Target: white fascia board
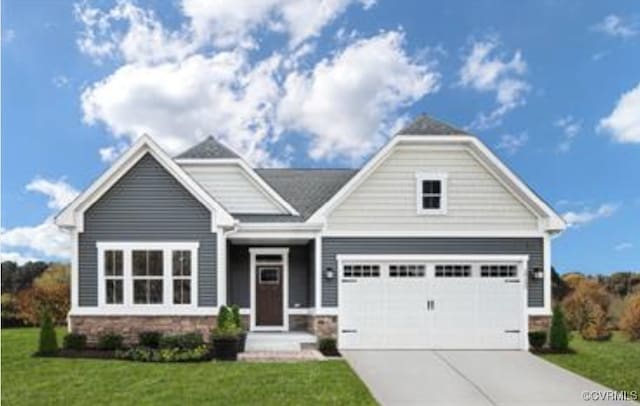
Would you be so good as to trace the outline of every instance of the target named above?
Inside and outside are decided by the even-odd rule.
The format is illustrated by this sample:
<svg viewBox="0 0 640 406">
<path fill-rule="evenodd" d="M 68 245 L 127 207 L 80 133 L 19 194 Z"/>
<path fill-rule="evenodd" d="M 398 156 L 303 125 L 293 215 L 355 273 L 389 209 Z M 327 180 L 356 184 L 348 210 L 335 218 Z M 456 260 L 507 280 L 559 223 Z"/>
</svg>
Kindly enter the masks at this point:
<svg viewBox="0 0 640 406">
<path fill-rule="evenodd" d="M 324 227 L 322 224 L 300 223 L 289 223 L 285 222 L 273 223 L 244 223 L 240 222 L 238 226 L 239 230 L 244 231 L 261 231 L 284 230 L 320 230 Z"/>
<path fill-rule="evenodd" d="M 75 228 L 81 233 L 84 229 L 84 211 L 96 201 L 105 193 L 141 159 L 146 153 L 150 153 L 169 173 L 199 201 L 212 212 L 212 231 L 215 231 L 215 226 L 232 226 L 236 220 L 181 168 L 147 135 L 143 135 L 107 170 L 82 193 L 55 217 L 55 223 L 59 226 L 67 228 Z"/>
<path fill-rule="evenodd" d="M 521 201 L 526 198 L 525 205 L 531 209 L 532 207 L 538 209 L 534 213 L 538 216 L 545 215 L 544 222 L 545 231 L 561 231 L 566 228 L 566 224 L 558 214 L 540 198 L 505 165 L 475 136 L 461 135 L 440 136 L 432 135 L 403 135 L 394 137 L 364 165 L 358 173 L 349 181 L 330 199 L 307 220 L 309 222 L 324 223 L 329 213 L 341 203 L 377 169 L 391 153 L 398 144 L 452 145 L 456 144 L 471 146 L 475 156 L 482 161 L 491 163 L 495 169 L 490 172 L 509 181 L 505 185 L 510 192 Z"/>
<path fill-rule="evenodd" d="M 176 159 L 175 162 L 180 165 L 189 165 L 214 166 L 237 165 L 242 169 L 249 178 L 249 180 L 270 199 L 274 203 L 286 212 L 295 216 L 299 215 L 296 209 L 292 206 L 279 194 L 261 177 L 255 172 L 255 170 L 242 159 L 238 158 L 210 159 L 195 159 L 183 158 L 181 159 Z"/>
</svg>

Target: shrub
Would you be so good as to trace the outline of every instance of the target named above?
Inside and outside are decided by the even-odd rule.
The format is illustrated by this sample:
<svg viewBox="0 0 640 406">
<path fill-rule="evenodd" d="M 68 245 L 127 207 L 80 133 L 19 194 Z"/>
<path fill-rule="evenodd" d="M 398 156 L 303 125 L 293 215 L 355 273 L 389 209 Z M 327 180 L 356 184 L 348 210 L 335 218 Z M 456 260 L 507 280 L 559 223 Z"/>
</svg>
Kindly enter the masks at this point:
<svg viewBox="0 0 640 406">
<path fill-rule="evenodd" d="M 56 334 L 51 316 L 48 312 L 43 312 L 42 318 L 39 341 L 39 348 L 38 353 L 41 355 L 52 355 L 56 353 L 58 349 L 58 346 Z"/>
<path fill-rule="evenodd" d="M 611 337 L 607 327 L 607 317 L 601 306 L 587 299 L 584 304 L 584 312 L 586 319 L 581 328 L 580 333 L 584 340 L 605 340 Z"/>
<path fill-rule="evenodd" d="M 318 341 L 318 349 L 323 355 L 330 356 L 334 356 L 339 355 L 337 348 L 337 342 L 335 338 L 319 338 Z"/>
<path fill-rule="evenodd" d="M 569 328 L 575 330 L 581 331 L 593 316 L 594 309 L 592 304 L 598 305 L 606 313 L 610 303 L 609 295 L 605 288 L 596 280 L 582 278 L 575 281 L 575 287 L 571 293 L 562 301 L 563 307 L 566 313 L 566 321 Z"/>
<path fill-rule="evenodd" d="M 111 351 L 123 348 L 123 339 L 122 335 L 116 333 L 110 332 L 101 334 L 98 338 L 97 348 L 101 350 Z"/>
<path fill-rule="evenodd" d="M 541 349 L 544 345 L 546 343 L 547 337 L 547 332 L 542 330 L 540 331 L 533 331 L 529 332 L 528 337 L 529 335 L 529 342 L 531 346 L 535 349 Z"/>
<path fill-rule="evenodd" d="M 239 306 L 235 304 L 231 306 L 231 310 L 233 318 L 234 323 L 238 328 L 243 329 L 242 321 L 240 313 L 240 309 Z"/>
<path fill-rule="evenodd" d="M 559 351 L 564 351 L 568 350 L 568 336 L 567 327 L 564 319 L 564 315 L 560 306 L 556 305 L 553 310 L 553 313 L 550 330 L 549 344 L 551 349 Z"/>
<path fill-rule="evenodd" d="M 138 333 L 138 344 L 141 346 L 151 348 L 159 348 L 162 335 L 160 332 L 154 331 L 147 331 Z"/>
<path fill-rule="evenodd" d="M 119 350 L 114 354 L 118 358 L 144 362 L 176 362 L 199 361 L 209 359 L 210 353 L 208 346 L 204 344 L 190 349 L 168 348 L 156 349 L 138 346 L 127 350 Z"/>
<path fill-rule="evenodd" d="M 33 282 L 32 286 L 18 292 L 15 296 L 15 304 L 18 317 L 24 321 L 31 324 L 38 324 L 40 315 L 45 311 L 49 313 L 54 324 L 63 324 L 70 309 L 70 298 L 69 271 L 68 266 L 53 264 L 37 278 Z"/>
<path fill-rule="evenodd" d="M 640 293 L 636 293 L 627 298 L 626 303 L 619 322 L 620 329 L 628 333 L 631 339 L 636 340 L 640 339 Z"/>
<path fill-rule="evenodd" d="M 218 316 L 217 323 L 218 328 L 226 328 L 237 325 L 235 324 L 233 313 L 229 307 L 223 305 L 220 308 Z"/>
<path fill-rule="evenodd" d="M 194 349 L 205 344 L 202 335 L 198 332 L 190 332 L 190 333 L 171 335 L 161 336 L 159 343 L 159 348 L 164 349 L 176 349 L 187 350 Z"/>
<path fill-rule="evenodd" d="M 82 334 L 73 333 L 69 333 L 64 336 L 63 341 L 63 348 L 66 349 L 77 350 L 81 350 L 85 349 L 86 345 L 87 339 L 86 335 Z"/>
</svg>

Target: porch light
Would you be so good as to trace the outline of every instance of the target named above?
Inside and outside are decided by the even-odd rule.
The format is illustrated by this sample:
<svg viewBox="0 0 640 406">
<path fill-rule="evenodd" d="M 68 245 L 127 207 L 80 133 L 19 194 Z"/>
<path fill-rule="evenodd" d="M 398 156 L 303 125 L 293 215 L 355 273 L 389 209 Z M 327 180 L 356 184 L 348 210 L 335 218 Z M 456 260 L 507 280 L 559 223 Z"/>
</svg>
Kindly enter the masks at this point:
<svg viewBox="0 0 640 406">
<path fill-rule="evenodd" d="M 533 279 L 543 279 L 544 275 L 543 269 L 540 267 L 535 267 L 531 269 L 530 274 L 530 278 Z"/>
<path fill-rule="evenodd" d="M 333 279 L 335 275 L 333 268 L 329 267 L 328 266 L 325 270 L 325 278 L 328 279 Z"/>
</svg>

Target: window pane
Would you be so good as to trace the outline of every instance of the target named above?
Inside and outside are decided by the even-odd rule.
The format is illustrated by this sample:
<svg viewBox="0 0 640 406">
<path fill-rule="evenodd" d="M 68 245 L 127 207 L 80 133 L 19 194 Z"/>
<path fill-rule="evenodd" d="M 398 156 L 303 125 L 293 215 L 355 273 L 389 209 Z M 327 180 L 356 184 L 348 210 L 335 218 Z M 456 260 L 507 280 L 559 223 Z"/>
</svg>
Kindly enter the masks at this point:
<svg viewBox="0 0 640 406">
<path fill-rule="evenodd" d="M 437 180 L 424 180 L 422 183 L 422 189 L 423 187 L 422 193 L 425 194 L 440 194 L 441 192 L 441 181 Z"/>
<path fill-rule="evenodd" d="M 134 304 L 143 304 L 147 303 L 147 293 L 148 291 L 147 280 L 134 280 Z"/>
<path fill-rule="evenodd" d="M 423 204 L 423 208 L 426 209 L 439 209 L 440 207 L 440 197 L 436 196 L 426 196 L 422 198 Z"/>
<path fill-rule="evenodd" d="M 105 260 L 105 275 L 113 275 L 114 267 L 114 263 L 113 258 L 114 260 L 113 251 L 105 251 L 104 256 L 105 254 L 104 262 Z"/>
<path fill-rule="evenodd" d="M 118 250 L 108 250 L 104 252 L 105 270 L 105 275 L 110 276 L 123 276 L 123 266 L 122 262 L 123 252 Z"/>
<path fill-rule="evenodd" d="M 173 288 L 174 304 L 191 304 L 191 280 L 173 280 Z"/>
<path fill-rule="evenodd" d="M 173 270 L 172 272 L 174 276 L 190 276 L 191 272 L 191 251 L 173 251 Z"/>
<path fill-rule="evenodd" d="M 111 304 L 123 304 L 123 280 L 106 280 L 106 303 Z"/>
<path fill-rule="evenodd" d="M 149 280 L 149 303 L 156 304 L 162 303 L 163 289 L 163 285 L 162 280 Z"/>
<path fill-rule="evenodd" d="M 163 252 L 159 250 L 152 251 L 148 251 L 148 274 L 156 276 L 162 276 L 163 272 Z"/>
<path fill-rule="evenodd" d="M 133 276 L 143 276 L 147 274 L 147 252 L 145 251 L 134 250 L 132 253 L 132 262 L 133 262 L 132 266 Z"/>
</svg>

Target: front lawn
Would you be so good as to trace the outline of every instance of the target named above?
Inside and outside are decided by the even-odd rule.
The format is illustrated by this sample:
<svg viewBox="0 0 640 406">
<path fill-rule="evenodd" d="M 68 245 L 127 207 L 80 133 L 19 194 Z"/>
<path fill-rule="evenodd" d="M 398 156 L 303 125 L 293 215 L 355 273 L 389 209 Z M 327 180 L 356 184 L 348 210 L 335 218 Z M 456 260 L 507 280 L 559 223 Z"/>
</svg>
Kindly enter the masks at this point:
<svg viewBox="0 0 640 406">
<path fill-rule="evenodd" d="M 48 358 L 36 358 L 31 356 L 37 347 L 38 329 L 3 329 L 1 333 L 2 343 L 2 405 L 101 404 L 169 405 L 178 404 L 222 404 L 226 405 L 245 404 L 276 405 L 331 404 L 376 404 L 364 385 L 344 361 L 336 361 L 295 363 L 264 363 L 260 364 L 207 362 L 186 364 L 157 364 L 112 360 L 95 360 Z M 58 330 L 58 342 L 62 341 L 63 330 Z"/>
<path fill-rule="evenodd" d="M 579 334 L 575 334 L 569 345 L 577 353 L 573 354 L 549 354 L 541 356 L 545 359 L 567 369 L 615 390 L 640 391 L 640 343 L 628 341 L 626 337 L 620 332 L 615 332 L 611 340 L 602 342 L 586 341 L 581 338 Z"/>
</svg>

